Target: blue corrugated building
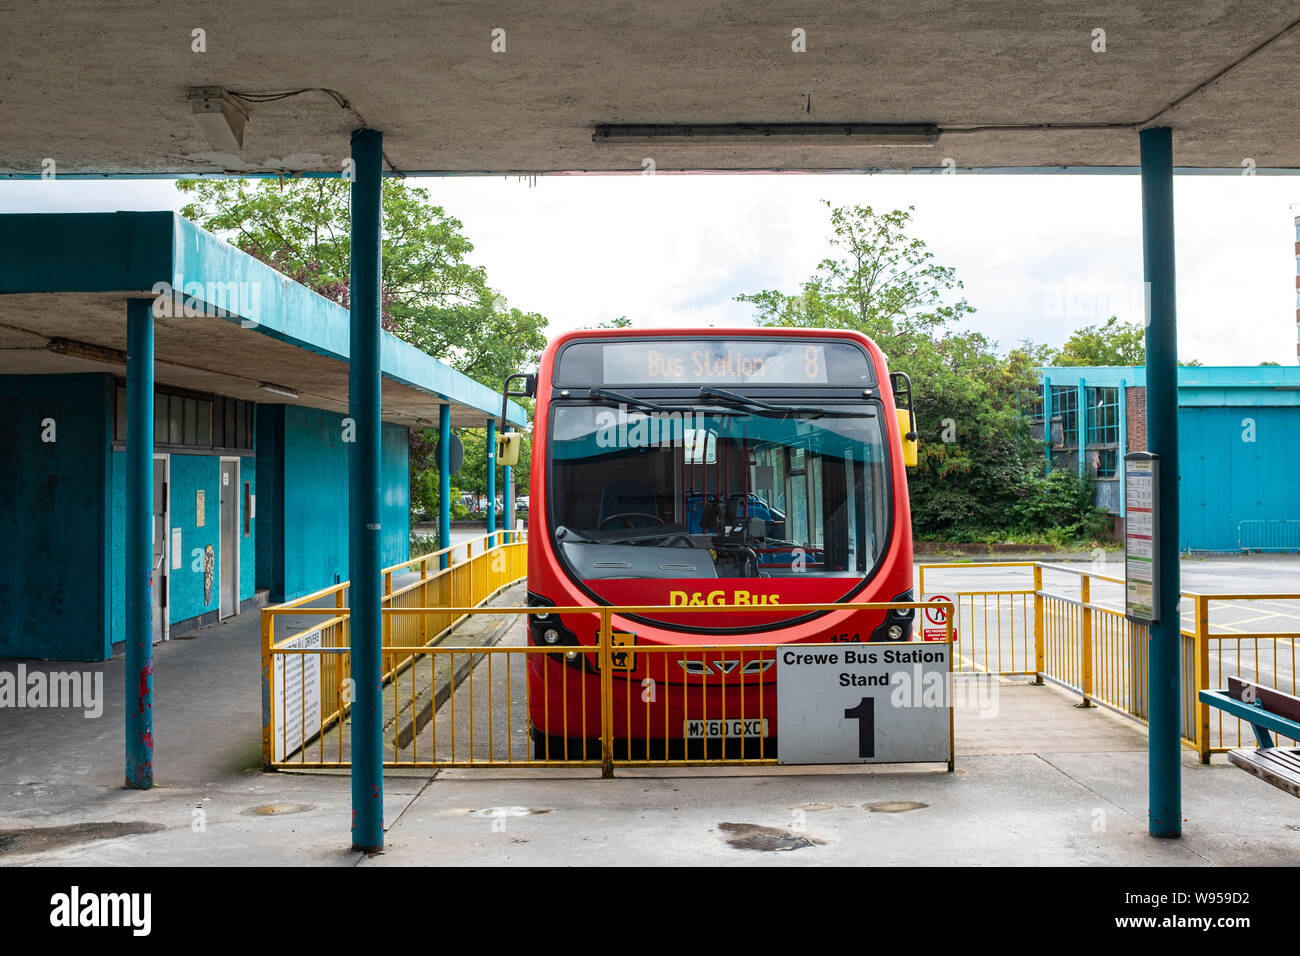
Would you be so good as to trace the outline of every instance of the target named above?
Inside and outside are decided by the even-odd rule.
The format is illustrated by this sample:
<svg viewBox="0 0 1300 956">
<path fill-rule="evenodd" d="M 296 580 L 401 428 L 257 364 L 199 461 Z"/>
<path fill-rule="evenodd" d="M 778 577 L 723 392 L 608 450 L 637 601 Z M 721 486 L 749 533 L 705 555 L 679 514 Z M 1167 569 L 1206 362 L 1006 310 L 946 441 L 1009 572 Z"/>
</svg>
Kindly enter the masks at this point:
<svg viewBox="0 0 1300 956">
<path fill-rule="evenodd" d="M 0 215 L 0 657 L 101 661 L 120 649 L 125 630 L 126 299 L 151 298 L 154 318 L 154 636 L 157 641 L 270 601 L 290 600 L 348 577 L 348 312 L 169 211 L 104 214 Z M 483 427 L 500 409 L 498 394 L 387 333 L 382 340 L 383 401 L 381 550 L 384 566 L 404 561 L 409 553 L 408 434 L 411 427 L 437 426 L 444 415 L 456 426 Z M 523 410 L 511 404 L 510 421 L 523 425 Z"/>
<path fill-rule="evenodd" d="M 1216 552 L 1300 550 L 1300 367 L 1179 367 L 1178 378 L 1180 463 L 1180 550 Z M 1116 516 L 1119 531 L 1124 510 L 1122 479 L 1124 454 L 1146 449 L 1145 367 L 1058 367 L 1039 369 L 1039 389 L 1034 410 L 1035 436 L 1042 440 L 1047 467 L 1072 469 L 1096 478 L 1096 503 Z"/>
</svg>

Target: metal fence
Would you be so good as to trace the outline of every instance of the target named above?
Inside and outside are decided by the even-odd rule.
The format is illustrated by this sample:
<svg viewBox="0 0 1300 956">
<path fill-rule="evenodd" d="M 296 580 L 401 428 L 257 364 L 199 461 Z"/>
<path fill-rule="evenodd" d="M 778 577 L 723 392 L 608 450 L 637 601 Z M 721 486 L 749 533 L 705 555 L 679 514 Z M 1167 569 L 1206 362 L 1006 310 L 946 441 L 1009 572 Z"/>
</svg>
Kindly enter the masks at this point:
<svg viewBox="0 0 1300 956">
<path fill-rule="evenodd" d="M 526 551 L 522 532 L 500 532 L 494 545 L 484 537 L 468 543 L 466 561 L 454 561 L 451 548 L 385 569 L 382 620 L 385 765 L 390 767 L 547 766 L 603 767 L 732 763 L 766 765 L 777 762 L 766 743 L 774 715 L 776 644 L 748 643 L 623 647 L 612 627 L 613 615 L 689 613 L 672 607 L 531 608 L 483 606 L 504 587 L 525 577 Z M 1148 630 L 1123 616 L 1123 580 L 1086 568 L 1026 562 L 921 565 L 918 584 L 923 596 L 941 592 L 946 613 L 937 615 L 950 635 L 952 672 L 1029 676 L 1075 691 L 1086 705 L 1101 705 L 1142 723 L 1147 722 Z M 346 582 L 262 612 L 264 761 L 268 767 L 348 767 L 351 686 Z M 1298 629 L 1248 629 L 1300 620 L 1300 594 L 1208 594 L 1182 593 L 1182 741 L 1207 761 L 1210 754 L 1249 744 L 1254 735 L 1239 720 L 1198 702 L 1198 690 L 1224 687 L 1230 674 L 1296 694 Z M 504 629 L 480 645 L 447 646 L 446 637 L 470 616 L 496 615 L 513 624 L 520 615 L 589 615 L 596 646 L 525 646 L 520 629 Z M 936 607 L 919 603 L 782 606 L 790 612 Z M 690 607 L 691 614 L 758 611 L 750 606 Z M 567 716 L 568 732 L 555 733 L 561 715 Z"/>
<path fill-rule="evenodd" d="M 1084 704 L 1099 704 L 1145 724 L 1148 714 L 1148 627 L 1129 621 L 1123 613 L 1123 580 L 1090 569 L 1033 562 L 921 564 L 918 584 L 923 594 L 939 590 L 958 607 L 954 641 L 962 668 L 1004 675 L 1027 674 L 1021 662 L 1032 656 L 1037 663 L 1027 673 L 1079 693 Z M 1297 684 L 1296 650 L 1300 629 L 1243 631 L 1242 626 L 1272 619 L 1300 623 L 1300 594 L 1206 594 L 1183 591 L 1181 605 L 1181 736 L 1207 762 L 1210 755 L 1248 744 L 1254 734 L 1238 720 L 1199 702 L 1198 690 L 1224 688 L 1231 674 L 1294 694 Z M 973 580 L 992 570 L 1018 588 L 992 588 Z"/>
<path fill-rule="evenodd" d="M 306 756 L 314 748 L 317 752 L 316 765 L 344 765 L 345 734 L 341 732 L 352 702 L 349 614 L 347 581 L 261 611 L 263 710 L 262 748 L 265 766 L 311 765 Z M 400 676 L 412 667 L 417 651 L 439 641 L 467 615 L 460 609 L 481 604 L 526 574 L 526 531 L 499 531 L 383 569 L 382 667 L 384 685 L 396 692 Z M 418 615 L 402 616 L 389 613 L 402 608 L 420 608 Z M 459 550 L 465 549 L 465 561 L 454 560 Z M 326 755 L 327 744 L 335 748 L 332 759 Z"/>
<path fill-rule="evenodd" d="M 770 608 L 753 605 L 600 607 L 504 607 L 459 605 L 403 606 L 386 599 L 383 614 L 387 668 L 383 696 L 385 767 L 437 768 L 554 766 L 600 768 L 607 774 L 616 766 L 774 765 L 777 761 L 767 740 L 775 725 L 776 644 L 622 645 L 612 623 L 616 614 L 772 613 Z M 264 738 L 264 758 L 268 767 L 299 769 L 346 768 L 351 764 L 347 722 L 348 645 L 302 642 L 297 637 L 270 643 L 264 636 L 264 673 L 273 675 L 267 691 L 275 702 Z M 416 636 L 423 618 L 454 624 L 474 615 L 506 618 L 542 615 L 591 616 L 598 637 L 595 646 L 461 645 L 439 643 L 446 629 L 424 644 L 389 643 L 389 636 Z M 782 606 L 791 613 L 919 608 L 919 603 L 825 604 Z M 270 608 L 266 620 L 320 608 Z M 312 630 L 336 626 L 332 619 L 312 625 Z M 311 703 L 319 692 L 320 715 Z M 495 551 L 490 549 L 478 557 L 487 561 Z M 443 593 L 430 584 L 428 594 Z"/>
</svg>

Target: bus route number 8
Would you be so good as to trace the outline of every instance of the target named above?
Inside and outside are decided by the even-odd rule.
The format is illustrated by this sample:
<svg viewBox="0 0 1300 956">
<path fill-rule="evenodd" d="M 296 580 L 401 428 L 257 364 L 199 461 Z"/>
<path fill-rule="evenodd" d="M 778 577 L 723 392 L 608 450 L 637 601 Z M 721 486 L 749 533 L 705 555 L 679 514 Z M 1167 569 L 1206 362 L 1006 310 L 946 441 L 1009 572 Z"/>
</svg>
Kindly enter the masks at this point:
<svg viewBox="0 0 1300 956">
<path fill-rule="evenodd" d="M 806 375 L 809 380 L 817 380 L 820 374 L 819 365 L 819 349 L 815 346 L 810 345 L 805 348 L 805 369 Z"/>
</svg>

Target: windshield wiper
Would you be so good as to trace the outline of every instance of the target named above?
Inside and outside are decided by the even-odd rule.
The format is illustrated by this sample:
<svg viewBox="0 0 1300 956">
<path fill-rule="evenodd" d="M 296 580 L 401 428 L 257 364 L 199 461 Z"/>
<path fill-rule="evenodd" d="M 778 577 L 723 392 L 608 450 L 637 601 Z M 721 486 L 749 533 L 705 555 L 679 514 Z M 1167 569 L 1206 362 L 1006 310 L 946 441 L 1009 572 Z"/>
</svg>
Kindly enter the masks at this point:
<svg viewBox="0 0 1300 956">
<path fill-rule="evenodd" d="M 832 407 L 826 408 L 776 405 L 730 391 L 709 386 L 700 386 L 699 393 L 701 398 L 709 397 L 739 405 L 761 413 L 781 415 L 796 414 L 816 414 L 828 417 L 874 417 L 875 409 L 869 406 L 864 410 L 849 411 L 836 409 Z"/>
<path fill-rule="evenodd" d="M 623 405 L 663 414 L 680 414 L 684 412 L 729 415 L 739 414 L 733 410 L 714 406 L 670 406 L 601 387 L 591 387 L 588 392 L 589 399 L 613 405 Z"/>
<path fill-rule="evenodd" d="M 668 407 L 652 401 L 635 397 L 619 392 L 598 387 L 591 387 L 588 393 L 589 397 L 596 400 L 602 400 L 607 403 L 615 403 L 637 407 L 647 410 L 659 412 L 669 412 L 673 410 Z"/>
</svg>

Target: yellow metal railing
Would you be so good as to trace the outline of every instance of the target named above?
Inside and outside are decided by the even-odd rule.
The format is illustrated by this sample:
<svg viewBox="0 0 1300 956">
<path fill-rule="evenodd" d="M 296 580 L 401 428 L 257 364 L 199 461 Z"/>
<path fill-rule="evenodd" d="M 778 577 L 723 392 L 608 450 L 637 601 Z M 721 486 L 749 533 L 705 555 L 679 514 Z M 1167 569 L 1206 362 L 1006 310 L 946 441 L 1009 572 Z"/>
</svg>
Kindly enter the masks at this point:
<svg viewBox="0 0 1300 956">
<path fill-rule="evenodd" d="M 262 749 L 265 766 L 282 765 L 293 752 L 302 757 L 312 741 L 323 748 L 327 731 L 341 726 L 352 701 L 347 581 L 261 611 L 263 703 Z M 465 615 L 452 609 L 480 604 L 526 575 L 526 531 L 498 531 L 383 569 L 382 680 L 395 689 L 397 677 L 411 666 L 414 647 L 423 647 L 442 639 Z M 422 608 L 418 617 L 389 616 L 386 611 L 404 608 Z M 454 560 L 463 549 L 465 561 Z M 341 749 L 343 734 L 336 734 Z"/>
<path fill-rule="evenodd" d="M 1080 693 L 1083 705 L 1100 704 L 1144 723 L 1147 718 L 1149 628 L 1126 619 L 1123 609 L 1123 580 L 1089 569 L 1032 562 L 926 564 L 919 567 L 918 589 L 925 595 L 927 571 L 934 591 L 936 576 L 958 610 L 954 643 L 961 668 L 1007 675 L 1025 674 L 1017 664 L 1031 649 L 1036 663 L 1030 674 Z M 1261 604 L 1274 605 L 1262 615 L 1300 621 L 1300 594 L 1205 594 L 1183 591 L 1181 604 L 1185 617 L 1181 630 L 1182 740 L 1206 762 L 1211 754 L 1247 744 L 1254 736 L 1239 720 L 1216 710 L 1212 723 L 1209 707 L 1199 701 L 1197 690 L 1224 687 L 1233 674 L 1294 694 L 1297 686 L 1296 649 L 1300 631 L 1247 632 L 1230 623 L 1214 624 L 1212 611 Z M 957 578 L 979 571 L 1012 568 L 1032 571 L 1032 586 L 1009 590 L 958 586 Z M 1032 602 L 1032 612 L 1022 607 L 1019 615 L 1003 615 L 1003 604 L 1018 600 Z M 1045 572 L 1058 578 L 1053 588 L 1044 586 Z M 1276 610 L 1286 602 L 1292 613 Z M 990 600 L 998 609 L 990 619 Z"/>
<path fill-rule="evenodd" d="M 384 767 L 598 767 L 608 774 L 614 766 L 774 765 L 777 761 L 765 740 L 777 716 L 766 696 L 774 690 L 777 644 L 617 645 L 613 618 L 626 614 L 771 613 L 771 608 L 753 605 L 576 607 L 384 606 L 385 633 L 413 633 L 421 618 L 458 621 L 472 615 L 563 615 L 567 624 L 586 614 L 596 626 L 596 645 L 508 646 L 386 645 L 389 654 L 409 664 L 389 671 L 385 693 Z M 349 767 L 349 742 L 336 713 L 333 720 L 306 728 L 307 745 L 270 754 L 269 766 L 306 769 Z M 281 668 L 293 674 L 305 671 L 307 659 L 335 657 L 345 665 L 332 674 L 341 684 L 347 680 L 347 647 L 306 648 L 283 641 L 270 646 L 270 657 L 294 661 Z M 781 606 L 793 616 L 810 612 L 920 608 L 919 603 L 823 604 Z M 667 742 L 684 738 L 692 721 L 702 724 L 697 757 L 686 744 L 677 755 Z M 577 734 L 552 725 L 552 712 L 577 718 Z M 275 713 L 288 713 L 293 686 L 270 687 L 284 698 Z M 561 659 L 572 652 L 572 665 L 549 669 L 536 655 Z M 525 679 L 529 663 L 540 663 L 540 687 Z M 700 668 L 669 672 L 675 662 L 699 662 Z M 539 732 L 541 754 L 533 752 L 532 730 Z M 529 709 L 534 688 L 542 695 L 538 708 Z M 715 740 L 706 728 L 710 722 L 722 724 Z M 616 662 L 617 653 L 633 653 L 637 660 Z M 532 712 L 541 713 L 541 726 L 531 726 Z M 668 687 L 680 688 L 669 706 Z M 949 737 L 954 737 L 950 710 Z"/>
<path fill-rule="evenodd" d="M 635 646 L 645 684 L 636 687 L 615 672 L 614 615 L 772 611 L 748 606 L 519 608 L 482 607 L 483 602 L 527 573 L 523 534 L 501 531 L 493 548 L 483 538 L 385 569 L 382 620 L 386 766 L 568 766 L 754 764 L 775 763 L 764 742 L 768 703 L 754 688 L 774 681 L 776 644 Z M 1146 723 L 1149 630 L 1123 616 L 1123 580 L 1086 568 L 1027 562 L 920 565 L 918 583 L 921 594 L 943 593 L 952 672 L 1028 676 L 1073 690 L 1085 706 L 1099 705 Z M 347 767 L 346 719 L 352 698 L 346 582 L 263 612 L 264 758 L 268 767 Z M 1252 732 L 1234 718 L 1199 702 L 1197 691 L 1225 686 L 1230 674 L 1296 694 L 1298 631 L 1244 631 L 1244 625 L 1300 619 L 1300 594 L 1184 594 L 1182 637 L 1182 741 L 1208 762 L 1210 754 L 1249 744 Z M 596 646 L 445 646 L 444 639 L 458 623 L 473 615 L 588 615 Z M 528 667 L 540 673 L 540 694 L 579 724 L 578 736 L 551 734 L 549 706 L 542 708 L 541 755 L 530 753 Z M 647 740 L 681 740 L 693 721 L 721 721 L 720 743 L 703 730 L 697 756 L 653 752 Z M 781 606 L 790 613 L 884 608 L 935 608 L 920 603 Z M 658 687 L 687 688 L 678 711 L 655 707 Z M 569 652 L 583 659 L 582 668 L 537 666 Z M 737 679 L 706 680 L 711 665 Z M 728 742 L 732 719 L 740 719 L 740 739 Z M 452 561 L 458 549 L 467 548 L 466 561 Z M 598 682 L 578 679 L 585 673 L 601 675 Z M 992 579 L 969 581 L 981 572 Z"/>
</svg>

